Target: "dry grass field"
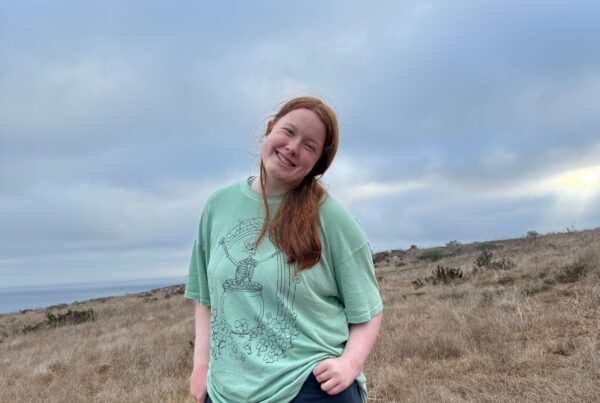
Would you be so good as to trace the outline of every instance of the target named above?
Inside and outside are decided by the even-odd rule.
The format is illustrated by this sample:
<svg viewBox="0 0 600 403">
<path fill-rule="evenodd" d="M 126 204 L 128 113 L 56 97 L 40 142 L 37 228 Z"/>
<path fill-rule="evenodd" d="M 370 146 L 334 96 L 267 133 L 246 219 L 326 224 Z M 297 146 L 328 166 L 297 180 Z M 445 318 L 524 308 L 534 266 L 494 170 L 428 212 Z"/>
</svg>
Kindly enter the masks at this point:
<svg viewBox="0 0 600 403">
<path fill-rule="evenodd" d="M 530 234 L 527 238 L 461 245 L 451 242 L 447 247 L 376 254 L 377 273 L 385 305 L 382 333 L 365 369 L 369 380 L 371 402 L 592 402 L 600 399 L 600 229 L 545 235 Z M 183 286 L 175 286 L 144 293 L 112 298 L 105 298 L 43 309 L 0 315 L 0 402 L 189 402 L 187 381 L 191 369 L 193 329 L 193 304 L 182 297 Z M 57 319 L 68 310 L 81 311 L 94 310 L 95 321 L 51 327 L 45 314 L 53 313 Z M 453 269 L 437 274 L 437 266 Z"/>
</svg>

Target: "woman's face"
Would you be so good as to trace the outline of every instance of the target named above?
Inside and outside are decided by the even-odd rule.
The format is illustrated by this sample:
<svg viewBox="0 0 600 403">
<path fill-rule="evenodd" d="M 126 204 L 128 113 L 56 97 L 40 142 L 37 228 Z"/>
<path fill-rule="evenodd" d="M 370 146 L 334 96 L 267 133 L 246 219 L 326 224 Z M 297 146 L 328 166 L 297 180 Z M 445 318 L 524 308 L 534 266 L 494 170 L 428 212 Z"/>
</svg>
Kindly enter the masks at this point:
<svg viewBox="0 0 600 403">
<path fill-rule="evenodd" d="M 267 175 L 267 190 L 271 189 L 275 193 L 282 193 L 298 186 L 307 174 L 311 171 L 321 155 L 325 140 L 325 127 L 316 113 L 306 109 L 295 109 L 283 116 L 276 123 L 269 122 L 269 132 L 263 145 L 261 156 Z"/>
</svg>

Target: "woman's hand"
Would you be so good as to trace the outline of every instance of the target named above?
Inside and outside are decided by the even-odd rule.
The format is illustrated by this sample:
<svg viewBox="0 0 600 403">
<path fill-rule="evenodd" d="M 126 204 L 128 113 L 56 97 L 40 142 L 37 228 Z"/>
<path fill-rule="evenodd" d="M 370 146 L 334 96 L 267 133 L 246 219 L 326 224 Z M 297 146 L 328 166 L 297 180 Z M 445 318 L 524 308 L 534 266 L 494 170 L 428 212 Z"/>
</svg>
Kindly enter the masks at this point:
<svg viewBox="0 0 600 403">
<path fill-rule="evenodd" d="M 361 371 L 370 351 L 374 344 L 380 329 L 382 318 L 382 312 L 380 312 L 366 322 L 355 324 L 351 324 L 349 337 L 341 357 L 327 359 L 321 362 L 314 368 L 313 373 L 321 385 L 322 390 L 331 395 L 339 393 L 347 388 L 351 384 Z"/>
<path fill-rule="evenodd" d="M 356 378 L 362 369 L 348 358 L 343 355 L 339 357 L 327 359 L 321 362 L 314 368 L 313 373 L 318 381 L 321 385 L 321 389 L 330 395 L 334 395 L 339 393 L 349 387 Z"/>
<path fill-rule="evenodd" d="M 204 403 L 206 399 L 207 390 L 206 379 L 208 366 L 200 365 L 195 367 L 194 366 L 190 379 L 190 393 L 197 403 Z"/>
</svg>

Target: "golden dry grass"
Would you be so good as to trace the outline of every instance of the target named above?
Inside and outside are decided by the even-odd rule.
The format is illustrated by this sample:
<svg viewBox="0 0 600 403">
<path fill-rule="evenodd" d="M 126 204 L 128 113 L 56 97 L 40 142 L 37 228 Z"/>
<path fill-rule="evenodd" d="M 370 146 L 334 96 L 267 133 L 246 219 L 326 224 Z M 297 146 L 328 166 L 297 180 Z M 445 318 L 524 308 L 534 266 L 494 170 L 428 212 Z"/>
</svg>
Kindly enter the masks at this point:
<svg viewBox="0 0 600 403">
<path fill-rule="evenodd" d="M 410 251 L 395 259 L 394 264 L 376 268 L 386 309 L 381 334 L 365 369 L 369 380 L 371 402 L 597 402 L 600 392 L 600 229 L 495 242 L 494 258 L 507 257 L 516 263 L 516 268 L 504 271 L 484 270 L 471 275 L 473 262 L 481 252 L 481 244 L 455 246 L 443 250 L 447 256 L 436 262 L 417 259 L 423 251 Z M 191 370 L 193 329 L 193 304 L 182 297 L 182 287 L 170 287 L 145 293 L 89 301 L 48 309 L 54 313 L 92 309 L 97 313 L 97 321 L 23 333 L 22 328 L 45 321 L 45 309 L 0 315 L 0 402 L 128 402 L 132 401 L 189 402 L 187 381 Z M 427 277 L 439 265 L 463 268 L 464 278 L 450 284 L 413 286 L 413 279 Z"/>
</svg>

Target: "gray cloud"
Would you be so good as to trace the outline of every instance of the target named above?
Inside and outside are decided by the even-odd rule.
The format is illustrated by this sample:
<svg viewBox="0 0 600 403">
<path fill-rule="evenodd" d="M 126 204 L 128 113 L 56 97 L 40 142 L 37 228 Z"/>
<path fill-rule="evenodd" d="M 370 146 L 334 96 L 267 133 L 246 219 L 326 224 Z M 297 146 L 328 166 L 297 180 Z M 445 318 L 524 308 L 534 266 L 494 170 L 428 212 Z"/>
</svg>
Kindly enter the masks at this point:
<svg viewBox="0 0 600 403">
<path fill-rule="evenodd" d="M 51 282 L 164 276 L 184 272 L 195 228 L 205 197 L 215 188 L 255 172 L 257 140 L 275 106 L 291 96 L 308 93 L 323 96 L 339 113 L 342 141 L 337 160 L 324 178 L 333 193 L 355 214 L 369 235 L 374 250 L 392 248 L 514 236 L 530 230 L 558 231 L 575 221 L 580 228 L 600 225 L 598 183 L 561 185 L 555 178 L 565 172 L 598 166 L 600 119 L 595 109 L 600 100 L 600 30 L 595 22 L 600 6 L 592 2 L 397 2 L 364 5 L 338 1 L 315 4 L 293 2 L 281 7 L 270 1 L 237 4 L 234 14 L 223 4 L 110 1 L 91 5 L 1 3 L 0 24 L 0 276 L 6 284 L 22 284 L 34 275 L 40 283 Z"/>
</svg>

